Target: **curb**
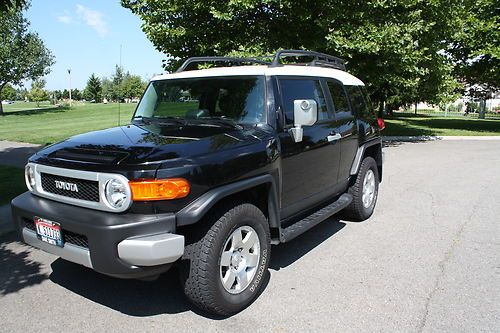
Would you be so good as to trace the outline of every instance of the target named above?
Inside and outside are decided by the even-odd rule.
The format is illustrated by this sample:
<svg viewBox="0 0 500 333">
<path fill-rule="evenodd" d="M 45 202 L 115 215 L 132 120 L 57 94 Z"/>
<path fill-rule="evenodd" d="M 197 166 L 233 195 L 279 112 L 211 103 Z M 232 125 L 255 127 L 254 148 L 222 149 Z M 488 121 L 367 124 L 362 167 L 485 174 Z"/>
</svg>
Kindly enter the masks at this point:
<svg viewBox="0 0 500 333">
<path fill-rule="evenodd" d="M 15 230 L 14 225 L 12 221 L 11 208 L 10 204 L 5 204 L 7 205 L 0 206 L 0 236 L 11 232 Z"/>
<path fill-rule="evenodd" d="M 415 142 L 438 141 L 500 141 L 500 136 L 383 136 L 381 141 L 388 142 L 392 142 L 396 141 L 405 142 Z"/>
</svg>

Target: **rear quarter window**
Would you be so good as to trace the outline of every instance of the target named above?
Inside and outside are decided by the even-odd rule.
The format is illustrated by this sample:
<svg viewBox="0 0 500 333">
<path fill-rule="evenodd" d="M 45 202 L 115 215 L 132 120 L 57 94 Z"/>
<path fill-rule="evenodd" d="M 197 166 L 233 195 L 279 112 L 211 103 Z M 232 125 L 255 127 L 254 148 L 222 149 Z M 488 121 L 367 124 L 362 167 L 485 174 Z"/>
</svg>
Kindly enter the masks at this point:
<svg viewBox="0 0 500 333">
<path fill-rule="evenodd" d="M 364 86 L 345 86 L 347 92 L 350 100 L 353 111 L 357 116 L 366 119 L 375 119 L 376 117 L 373 109 L 368 95 Z"/>
</svg>

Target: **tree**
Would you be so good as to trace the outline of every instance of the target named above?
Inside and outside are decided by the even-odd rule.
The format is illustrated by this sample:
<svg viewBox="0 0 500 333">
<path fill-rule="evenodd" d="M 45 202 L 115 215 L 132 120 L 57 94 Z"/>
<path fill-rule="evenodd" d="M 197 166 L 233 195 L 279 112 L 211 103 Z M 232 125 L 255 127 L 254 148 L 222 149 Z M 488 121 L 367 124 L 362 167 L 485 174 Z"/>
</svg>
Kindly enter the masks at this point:
<svg viewBox="0 0 500 333">
<path fill-rule="evenodd" d="M 380 105 L 391 98 L 399 103 L 411 102 L 415 100 L 428 100 L 436 96 L 426 96 L 420 88 L 425 85 L 428 92 L 448 90 L 449 81 L 453 79 L 449 58 L 441 51 L 446 49 L 451 36 L 454 32 L 454 23 L 458 14 L 456 5 L 462 0 L 428 0 L 361 1 L 307 0 L 303 1 L 281 0 L 256 1 L 248 0 L 221 2 L 194 0 L 190 1 L 172 0 L 121 0 L 122 5 L 138 15 L 143 21 L 142 29 L 158 50 L 172 56 L 165 63 L 166 70 L 173 70 L 187 57 L 205 55 L 227 55 L 254 56 L 272 53 L 281 48 L 292 49 L 309 49 L 337 55 L 346 59 L 349 71 L 367 82 L 372 99 Z M 433 71 L 439 71 L 439 80 L 430 77 Z"/>
<path fill-rule="evenodd" d="M 49 100 L 49 95 L 47 91 L 44 88 L 46 83 L 44 79 L 38 79 L 34 81 L 33 80 L 31 90 L 28 95 L 29 100 L 37 103 L 37 107 L 39 107 L 40 102 Z"/>
<path fill-rule="evenodd" d="M 115 72 L 112 77 L 112 91 L 111 98 L 116 101 L 120 100 L 123 98 L 123 94 L 121 90 L 122 89 L 122 85 L 124 78 L 124 73 L 123 68 L 117 65 L 115 67 Z"/>
<path fill-rule="evenodd" d="M 73 100 L 77 100 L 77 101 L 82 99 L 82 93 L 79 89 L 75 88 L 76 89 L 72 89 L 72 98 Z"/>
<path fill-rule="evenodd" d="M 108 78 L 105 77 L 101 79 L 102 93 L 103 98 L 105 98 L 108 100 L 112 100 L 113 94 L 113 82 Z"/>
<path fill-rule="evenodd" d="M 4 0 L 0 2 L 0 12 L 6 12 L 14 8 L 20 8 L 26 5 L 26 0 Z"/>
<path fill-rule="evenodd" d="M 122 85 L 122 89 L 123 97 L 128 99 L 137 98 L 141 96 L 144 91 L 146 85 L 142 80 L 140 76 L 136 75 L 130 75 L 128 72 L 124 79 Z"/>
<path fill-rule="evenodd" d="M 50 66 L 54 64 L 54 58 L 50 51 L 45 47 L 43 42 L 36 33 L 28 31 L 29 23 L 24 17 L 20 7 L 16 4 L 11 3 L 6 11 L 0 11 L 0 101 L 3 88 L 8 83 L 15 85 L 20 85 L 25 80 L 34 80 L 43 76 L 50 72 Z M 0 115 L 3 115 L 3 110 L 0 102 Z"/>
<path fill-rule="evenodd" d="M 449 53 L 456 64 L 455 70 L 455 74 L 464 85 L 464 93 L 473 99 L 477 99 L 481 100 L 480 117 L 484 119 L 485 104 L 485 100 L 491 97 L 493 92 L 500 90 L 500 25 L 498 1 L 492 0 L 464 0 L 461 4 L 460 10 L 462 14 L 458 23 L 457 33 L 453 36 Z"/>
<path fill-rule="evenodd" d="M 97 78 L 93 72 L 87 82 L 87 83 L 86 87 L 84 91 L 84 95 L 87 100 L 94 101 L 97 103 L 101 102 L 102 98 L 102 90 L 101 83 L 98 77 Z"/>
<path fill-rule="evenodd" d="M 2 92 L 2 99 L 11 100 L 15 100 L 16 98 L 16 91 L 10 84 L 6 84 L 3 89 Z"/>
</svg>

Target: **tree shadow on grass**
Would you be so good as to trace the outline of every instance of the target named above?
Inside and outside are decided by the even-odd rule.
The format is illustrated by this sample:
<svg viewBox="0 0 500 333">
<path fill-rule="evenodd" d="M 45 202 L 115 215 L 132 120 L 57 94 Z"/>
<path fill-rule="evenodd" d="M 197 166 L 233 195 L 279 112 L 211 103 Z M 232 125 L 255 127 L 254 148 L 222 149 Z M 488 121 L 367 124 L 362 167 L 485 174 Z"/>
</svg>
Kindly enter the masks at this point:
<svg viewBox="0 0 500 333">
<path fill-rule="evenodd" d="M 42 272 L 42 265 L 39 263 L 30 259 L 29 256 L 31 252 L 30 250 L 14 251 L 7 246 L 18 241 L 15 233 L 11 233 L 0 237 L 0 295 L 5 295 L 17 292 L 24 288 L 39 284 L 48 278 L 47 274 Z"/>
<path fill-rule="evenodd" d="M 42 108 L 28 109 L 16 111 L 10 111 L 4 112 L 4 117 L 13 116 L 27 115 L 31 115 L 49 113 L 60 113 L 65 112 L 70 110 L 70 108 L 68 107 L 61 107 L 53 106 L 55 107 Z"/>
<path fill-rule="evenodd" d="M 500 120 L 496 121 L 491 120 L 451 119 L 435 119 L 429 118 L 419 120 L 407 119 L 406 122 L 411 125 L 419 126 L 423 126 L 427 127 L 431 129 L 442 129 L 459 130 L 463 130 L 477 132 L 487 132 L 500 133 Z"/>
</svg>

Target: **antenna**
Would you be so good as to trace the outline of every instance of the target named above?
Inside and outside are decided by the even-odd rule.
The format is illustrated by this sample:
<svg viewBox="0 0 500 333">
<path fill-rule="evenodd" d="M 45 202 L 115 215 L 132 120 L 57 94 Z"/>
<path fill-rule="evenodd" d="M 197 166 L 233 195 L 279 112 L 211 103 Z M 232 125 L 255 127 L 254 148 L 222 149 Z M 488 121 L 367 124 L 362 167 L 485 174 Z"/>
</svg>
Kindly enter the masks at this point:
<svg viewBox="0 0 500 333">
<path fill-rule="evenodd" d="M 120 112 L 121 94 L 121 88 L 122 82 L 119 83 L 118 92 L 118 126 L 120 126 Z M 122 44 L 120 44 L 119 61 L 119 65 L 121 71 L 122 63 Z"/>
</svg>

